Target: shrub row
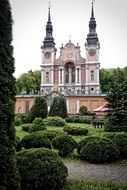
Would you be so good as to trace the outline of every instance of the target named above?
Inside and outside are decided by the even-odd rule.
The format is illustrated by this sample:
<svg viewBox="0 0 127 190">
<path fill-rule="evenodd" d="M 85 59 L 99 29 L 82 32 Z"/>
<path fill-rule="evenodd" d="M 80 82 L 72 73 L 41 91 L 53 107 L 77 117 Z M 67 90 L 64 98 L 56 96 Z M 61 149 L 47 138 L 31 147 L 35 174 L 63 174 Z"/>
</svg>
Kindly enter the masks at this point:
<svg viewBox="0 0 127 190">
<path fill-rule="evenodd" d="M 87 135 L 88 133 L 88 129 L 84 128 L 76 127 L 65 127 L 63 130 L 69 134 L 72 135 Z"/>
<path fill-rule="evenodd" d="M 90 124 L 91 123 L 91 119 L 75 118 L 76 117 L 68 117 L 65 119 L 67 123 L 81 123 Z"/>
</svg>

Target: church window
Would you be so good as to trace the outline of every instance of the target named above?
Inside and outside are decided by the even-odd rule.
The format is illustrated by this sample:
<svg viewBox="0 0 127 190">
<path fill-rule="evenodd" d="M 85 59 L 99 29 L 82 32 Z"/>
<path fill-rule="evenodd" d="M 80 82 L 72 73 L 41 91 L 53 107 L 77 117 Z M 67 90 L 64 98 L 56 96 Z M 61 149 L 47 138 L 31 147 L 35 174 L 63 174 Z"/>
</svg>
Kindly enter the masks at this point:
<svg viewBox="0 0 127 190">
<path fill-rule="evenodd" d="M 60 69 L 60 83 L 62 83 L 62 69 Z"/>
<path fill-rule="evenodd" d="M 95 71 L 91 70 L 91 81 L 94 81 L 94 72 Z"/>
<path fill-rule="evenodd" d="M 46 72 L 46 83 L 49 83 L 49 72 Z"/>
<path fill-rule="evenodd" d="M 79 67 L 77 70 L 77 83 L 79 83 Z"/>
</svg>

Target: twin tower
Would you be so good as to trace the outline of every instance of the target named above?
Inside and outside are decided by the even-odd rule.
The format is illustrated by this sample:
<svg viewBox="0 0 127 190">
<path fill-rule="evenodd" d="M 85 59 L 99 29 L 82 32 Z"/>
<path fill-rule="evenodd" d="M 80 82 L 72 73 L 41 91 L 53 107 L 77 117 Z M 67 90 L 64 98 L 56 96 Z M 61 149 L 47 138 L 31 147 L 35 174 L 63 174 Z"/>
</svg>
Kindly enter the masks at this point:
<svg viewBox="0 0 127 190">
<path fill-rule="evenodd" d="M 54 40 L 53 35 L 53 29 L 50 12 L 50 7 L 48 14 L 48 21 L 46 27 L 46 36 L 41 47 L 42 53 L 41 76 L 41 91 L 42 95 L 50 94 L 55 91 L 66 96 L 84 96 L 97 95 L 100 93 L 99 72 L 100 65 L 99 60 L 99 52 L 100 46 L 97 33 L 96 32 L 96 21 L 94 15 L 94 6 L 92 2 L 91 17 L 89 23 L 89 32 L 87 36 L 85 46 L 86 54 L 86 58 L 83 58 L 80 53 L 80 49 L 79 44 L 75 45 L 70 41 L 60 48 L 60 55 L 58 59 L 56 59 L 56 49 Z"/>
</svg>

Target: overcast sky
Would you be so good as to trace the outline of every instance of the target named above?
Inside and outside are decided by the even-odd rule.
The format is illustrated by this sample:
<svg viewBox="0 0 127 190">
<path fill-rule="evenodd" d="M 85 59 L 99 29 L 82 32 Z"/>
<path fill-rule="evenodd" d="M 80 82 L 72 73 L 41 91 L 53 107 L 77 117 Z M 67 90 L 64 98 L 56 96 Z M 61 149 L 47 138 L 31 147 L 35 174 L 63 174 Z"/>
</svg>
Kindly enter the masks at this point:
<svg viewBox="0 0 127 190">
<path fill-rule="evenodd" d="M 13 32 L 13 40 L 15 63 L 15 76 L 17 77 L 22 74 L 32 69 L 33 71 L 39 69 L 41 64 L 41 51 L 40 46 L 41 46 L 45 36 L 46 35 L 45 28 L 47 22 L 48 12 L 48 0 L 10 0 L 11 4 L 14 23 Z M 126 59 L 127 51 L 127 0 L 96 0 L 94 4 L 94 8 L 97 25 L 97 31 L 100 43 L 100 58 L 101 68 L 110 68 L 123 67 L 127 66 L 127 57 Z M 86 37 L 89 30 L 88 26 L 91 13 L 91 0 L 51 0 L 52 7 L 51 8 L 51 18 L 53 26 L 53 35 L 55 40 L 57 51 L 57 57 L 59 56 L 60 48 L 62 43 L 65 45 L 69 40 L 69 35 L 71 35 L 71 41 L 76 45 L 78 41 L 81 48 L 81 55 L 85 58 L 85 49 L 84 45 L 86 41 Z"/>
</svg>

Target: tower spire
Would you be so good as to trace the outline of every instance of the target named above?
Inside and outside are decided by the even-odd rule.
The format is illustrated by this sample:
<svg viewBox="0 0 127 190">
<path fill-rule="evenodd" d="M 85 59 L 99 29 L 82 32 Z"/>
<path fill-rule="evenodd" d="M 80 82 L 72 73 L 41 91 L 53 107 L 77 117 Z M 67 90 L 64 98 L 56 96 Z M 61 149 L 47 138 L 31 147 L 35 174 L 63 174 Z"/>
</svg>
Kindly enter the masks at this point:
<svg viewBox="0 0 127 190">
<path fill-rule="evenodd" d="M 94 15 L 94 0 L 92 0 L 91 16 L 89 23 L 89 32 L 87 36 L 87 43 L 88 45 L 93 44 L 97 44 L 98 42 L 98 37 L 96 31 L 96 25 L 97 27 L 96 21 Z"/>
<path fill-rule="evenodd" d="M 44 48 L 49 47 L 55 47 L 55 44 L 53 36 L 53 28 L 51 20 L 51 12 L 50 14 L 51 4 L 49 0 L 48 13 L 48 19 L 46 27 L 46 37 L 44 38 L 43 45 Z"/>
</svg>

